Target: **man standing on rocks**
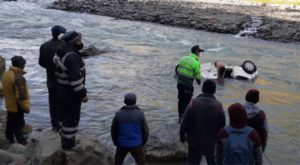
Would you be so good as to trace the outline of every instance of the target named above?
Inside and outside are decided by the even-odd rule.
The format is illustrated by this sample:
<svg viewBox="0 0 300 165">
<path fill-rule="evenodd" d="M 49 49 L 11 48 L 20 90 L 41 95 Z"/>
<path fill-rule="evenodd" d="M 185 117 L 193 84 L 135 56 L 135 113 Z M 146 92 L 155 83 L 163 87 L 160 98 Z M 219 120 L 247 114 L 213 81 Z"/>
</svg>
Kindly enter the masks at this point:
<svg viewBox="0 0 300 165">
<path fill-rule="evenodd" d="M 260 92 L 256 89 L 250 89 L 247 93 L 245 97 L 246 102 L 244 105 L 247 115 L 247 125 L 253 128 L 257 131 L 261 141 L 262 146 L 262 150 L 264 153 L 267 144 L 268 132 L 268 127 L 266 115 L 265 113 L 257 104 L 259 101 L 259 97 Z"/>
<path fill-rule="evenodd" d="M 59 128 L 58 119 L 59 121 L 59 111 L 57 105 L 57 98 L 56 85 L 56 81 L 54 71 L 55 73 L 55 67 L 53 63 L 53 58 L 57 49 L 65 44 L 64 43 L 60 38 L 65 32 L 66 34 L 66 29 L 59 25 L 55 25 L 57 26 L 52 27 L 51 31 L 52 33 L 52 39 L 42 44 L 40 48 L 39 65 L 42 67 L 46 69 L 47 75 L 47 84 L 49 96 L 48 95 L 49 104 L 49 108 L 52 127 L 53 131 L 57 132 Z"/>
<path fill-rule="evenodd" d="M 111 130 L 111 134 L 113 142 L 117 146 L 115 157 L 115 165 L 122 165 L 125 157 L 129 151 L 135 160 L 136 164 L 140 165 L 144 165 L 145 163 L 144 145 L 146 144 L 148 137 L 149 132 L 147 122 L 143 112 L 136 105 L 136 95 L 133 93 L 129 93 L 125 95 L 124 102 L 126 105 L 121 108 L 121 110 L 116 113 L 112 123 Z"/>
<path fill-rule="evenodd" d="M 200 61 L 199 59 L 200 53 L 204 51 L 204 49 L 202 49 L 197 45 L 196 45 L 191 48 L 191 52 L 189 55 L 182 58 L 176 68 L 176 72 L 178 76 L 177 84 L 178 94 L 178 103 L 179 123 L 180 123 L 182 119 L 185 110 L 193 95 L 194 88 L 193 86 L 194 78 L 199 86 L 201 84 L 200 69 Z"/>
<path fill-rule="evenodd" d="M 214 81 L 210 80 L 206 80 L 203 84 L 202 91 L 204 92 L 198 96 L 191 101 L 187 107 L 183 117 L 180 129 L 180 140 L 183 144 L 186 140 L 188 144 L 188 164 L 193 165 L 200 165 L 202 155 L 206 156 L 207 165 L 215 164 L 214 153 L 215 148 L 215 144 L 218 132 L 221 128 L 225 126 L 225 116 L 222 105 L 215 97 L 214 94 L 216 90 L 216 85 Z"/>
<path fill-rule="evenodd" d="M 3 91 L 5 99 L 5 103 L 7 110 L 6 136 L 6 137 L 10 143 L 14 143 L 14 139 L 16 138 L 17 142 L 21 144 L 26 145 L 27 144 L 26 140 L 23 135 L 22 129 L 25 124 L 24 113 L 30 113 L 30 101 L 28 89 L 26 80 L 22 74 L 25 74 L 24 69 L 26 61 L 22 56 L 15 56 L 11 59 L 12 65 L 7 72 L 4 73 L 2 81 Z"/>
<path fill-rule="evenodd" d="M 66 150 L 72 149 L 75 145 L 75 137 L 77 132 L 77 128 L 80 120 L 81 104 L 83 101 L 84 103 L 88 101 L 87 91 L 84 85 L 85 83 L 85 65 L 83 60 L 82 55 L 79 51 L 83 48 L 83 44 L 81 40 L 82 36 L 81 33 L 74 31 L 69 31 L 64 35 L 63 39 L 65 42 L 65 46 L 58 49 L 56 54 L 53 59 L 56 66 L 55 72 L 57 84 L 59 104 L 59 110 L 61 110 L 60 122 L 61 126 L 61 140 L 62 148 Z"/>
<path fill-rule="evenodd" d="M 261 142 L 257 132 L 251 127 L 247 126 L 247 115 L 245 109 L 240 103 L 236 103 L 229 106 L 228 109 L 230 124 L 223 128 L 219 131 L 217 139 L 216 152 L 216 159 L 218 165 L 224 165 L 222 164 L 229 165 L 262 165 L 263 163 Z"/>
</svg>

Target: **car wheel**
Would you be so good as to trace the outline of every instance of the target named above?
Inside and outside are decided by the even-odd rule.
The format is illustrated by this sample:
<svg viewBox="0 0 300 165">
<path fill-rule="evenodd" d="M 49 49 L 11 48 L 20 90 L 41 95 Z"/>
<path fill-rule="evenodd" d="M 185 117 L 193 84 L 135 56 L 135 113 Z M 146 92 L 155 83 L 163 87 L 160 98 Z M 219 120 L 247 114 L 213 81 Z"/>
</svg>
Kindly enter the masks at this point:
<svg viewBox="0 0 300 165">
<path fill-rule="evenodd" d="M 251 74 L 255 73 L 257 69 L 256 65 L 254 64 L 255 63 L 249 60 L 246 60 L 246 62 L 245 60 L 241 66 L 246 73 Z"/>
</svg>

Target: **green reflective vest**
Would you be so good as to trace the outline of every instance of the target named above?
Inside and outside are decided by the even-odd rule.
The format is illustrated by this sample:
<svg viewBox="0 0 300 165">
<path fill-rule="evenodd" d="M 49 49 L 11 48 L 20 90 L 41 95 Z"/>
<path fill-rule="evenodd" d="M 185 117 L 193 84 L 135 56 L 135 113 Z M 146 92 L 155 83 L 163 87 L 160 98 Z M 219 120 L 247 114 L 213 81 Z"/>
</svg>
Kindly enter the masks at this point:
<svg viewBox="0 0 300 165">
<path fill-rule="evenodd" d="M 183 57 L 182 57 L 180 61 L 177 69 L 178 75 L 178 84 L 182 84 L 191 87 L 193 87 L 193 80 L 195 79 L 199 80 L 201 79 L 200 74 L 200 63 L 199 59 L 197 55 L 193 53 L 192 53 L 187 56 Z"/>
</svg>

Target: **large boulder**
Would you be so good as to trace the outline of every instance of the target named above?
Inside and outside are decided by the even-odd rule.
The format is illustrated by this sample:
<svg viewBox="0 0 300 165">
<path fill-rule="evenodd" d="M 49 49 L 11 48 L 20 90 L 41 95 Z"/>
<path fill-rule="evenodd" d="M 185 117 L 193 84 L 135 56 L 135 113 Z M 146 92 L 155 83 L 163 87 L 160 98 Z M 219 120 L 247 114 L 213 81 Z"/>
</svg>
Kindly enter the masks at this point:
<svg viewBox="0 0 300 165">
<path fill-rule="evenodd" d="M 7 151 L 3 150 L 0 149 L 0 164 L 3 165 L 24 165 L 25 163 L 25 159 L 22 155 L 18 154 L 11 153 Z"/>
<path fill-rule="evenodd" d="M 4 136 L 5 134 L 6 120 L 7 116 L 6 118 L 6 113 L 8 112 L 5 111 L 0 109 L 0 139 L 4 139 L 6 137 Z M 0 147 L 1 149 L 1 145 L 0 143 Z"/>
<path fill-rule="evenodd" d="M 179 140 L 179 129 L 180 125 L 175 123 L 173 124 L 167 124 L 163 126 L 156 129 L 151 130 L 149 137 L 149 139 L 145 147 L 146 157 L 147 161 L 152 162 L 166 162 L 170 163 L 175 162 L 183 162 L 186 160 L 187 156 L 187 144 L 182 144 Z"/>
<path fill-rule="evenodd" d="M 0 57 L 0 96 L 3 96 L 3 93 L 2 82 L 1 82 L 3 74 L 5 71 L 6 67 L 5 63 L 5 59 L 1 56 Z"/>
<path fill-rule="evenodd" d="M 93 56 L 102 54 L 111 51 L 107 48 L 98 48 L 94 45 L 90 44 L 92 45 L 90 45 L 87 47 L 81 50 L 81 52 L 84 56 L 88 57 L 86 56 Z"/>
<path fill-rule="evenodd" d="M 89 138 L 82 134 L 78 133 L 76 137 L 77 144 L 74 150 L 69 151 L 65 151 L 61 149 L 60 137 L 59 134 L 55 133 L 52 130 L 48 129 L 40 132 L 34 132 L 31 137 L 29 143 L 26 147 L 24 154 L 28 161 L 27 162 L 28 164 L 37 165 L 41 164 L 46 165 L 60 164 L 69 165 L 97 164 L 106 165 L 113 164 L 113 156 L 111 149 L 98 141 L 89 139 Z"/>
<path fill-rule="evenodd" d="M 5 62 L 5 57 L 4 59 L 1 55 L 0 57 L 0 79 L 2 79 L 3 74 L 5 71 L 6 67 Z"/>
</svg>

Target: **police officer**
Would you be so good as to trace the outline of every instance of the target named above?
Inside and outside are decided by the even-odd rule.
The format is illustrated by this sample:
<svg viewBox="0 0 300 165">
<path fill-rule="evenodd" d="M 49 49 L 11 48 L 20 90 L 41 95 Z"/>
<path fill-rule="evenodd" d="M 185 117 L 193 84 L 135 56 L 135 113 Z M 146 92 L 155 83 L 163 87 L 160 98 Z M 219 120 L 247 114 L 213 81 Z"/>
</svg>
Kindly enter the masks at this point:
<svg viewBox="0 0 300 165">
<path fill-rule="evenodd" d="M 60 122 L 61 126 L 61 140 L 62 148 L 68 150 L 72 149 L 75 145 L 75 136 L 77 132 L 77 127 L 79 123 L 80 118 L 81 102 L 88 102 L 87 91 L 84 86 L 85 80 L 85 65 L 83 60 L 82 55 L 79 51 L 83 48 L 83 44 L 81 40 L 82 36 L 81 33 L 74 31 L 70 31 L 65 34 L 63 38 L 65 42 L 65 46 L 57 50 L 56 54 L 53 59 L 54 63 L 56 64 L 56 68 L 55 73 L 58 87 L 59 107 L 62 113 L 61 114 Z"/>
<path fill-rule="evenodd" d="M 180 123 L 184 113 L 186 107 L 191 99 L 193 95 L 194 87 L 193 89 L 193 84 L 194 78 L 199 86 L 201 84 L 200 69 L 200 61 L 199 59 L 200 53 L 204 51 L 204 49 L 202 49 L 197 45 L 196 45 L 191 48 L 191 52 L 189 55 L 182 58 L 181 59 L 178 65 L 177 64 L 176 72 L 178 75 L 177 87 L 178 91 L 178 103 L 179 123 Z"/>
<path fill-rule="evenodd" d="M 54 72 L 55 68 L 52 60 L 58 47 L 60 47 L 64 45 L 64 41 L 63 41 L 59 39 L 65 32 L 66 34 L 66 29 L 62 26 L 58 25 L 54 25 L 51 30 L 52 34 L 52 39 L 42 44 L 40 48 L 39 63 L 40 66 L 46 69 L 47 75 L 47 85 L 49 96 L 48 95 L 49 104 L 49 108 L 52 127 L 52 130 L 56 132 L 58 131 L 59 126 L 58 122 L 59 114 L 57 106 L 56 86 L 56 82 Z"/>
</svg>

